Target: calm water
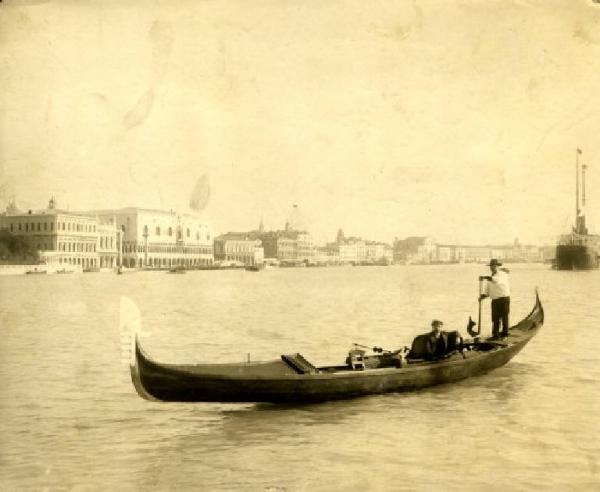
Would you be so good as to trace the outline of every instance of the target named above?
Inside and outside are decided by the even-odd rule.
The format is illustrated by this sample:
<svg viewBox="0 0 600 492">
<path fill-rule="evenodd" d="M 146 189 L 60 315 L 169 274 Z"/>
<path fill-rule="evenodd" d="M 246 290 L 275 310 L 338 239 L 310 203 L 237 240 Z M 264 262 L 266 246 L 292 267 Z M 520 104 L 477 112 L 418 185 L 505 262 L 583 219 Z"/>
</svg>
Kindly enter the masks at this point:
<svg viewBox="0 0 600 492">
<path fill-rule="evenodd" d="M 534 288 L 538 285 L 547 316 L 543 331 L 507 366 L 482 377 L 412 393 L 365 397 L 349 401 L 300 406 L 151 403 L 137 397 L 122 359 L 119 326 L 119 297 L 131 297 L 142 311 L 146 349 L 157 359 L 175 362 L 232 361 L 268 359 L 297 350 L 315 364 L 342 362 L 352 342 L 396 348 L 409 343 L 414 335 L 427 330 L 432 317 L 444 319 L 446 329 L 464 329 L 469 315 L 477 316 L 477 276 L 486 269 L 475 265 L 301 269 L 277 269 L 254 273 L 242 271 L 190 272 L 185 275 L 145 272 L 128 275 L 98 274 L 4 277 L 0 279 L 0 489 L 5 490 L 270 490 L 599 490 L 600 484 L 600 382 L 598 328 L 600 272 L 555 272 L 542 265 L 514 265 L 512 272 L 512 321 L 523 318 L 534 305 Z M 489 303 L 484 306 L 484 330 L 490 331 Z"/>
</svg>

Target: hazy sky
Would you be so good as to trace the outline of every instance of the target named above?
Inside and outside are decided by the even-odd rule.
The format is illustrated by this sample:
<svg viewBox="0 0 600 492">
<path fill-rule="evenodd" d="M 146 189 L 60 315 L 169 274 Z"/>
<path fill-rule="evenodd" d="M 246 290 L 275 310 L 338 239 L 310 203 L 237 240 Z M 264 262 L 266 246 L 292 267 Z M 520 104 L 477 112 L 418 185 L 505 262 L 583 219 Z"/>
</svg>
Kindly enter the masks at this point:
<svg viewBox="0 0 600 492">
<path fill-rule="evenodd" d="M 185 210 L 196 180 L 206 174 L 212 194 L 204 212 L 219 232 L 255 228 L 262 217 L 267 228 L 281 228 L 296 203 L 302 223 L 321 241 L 333 239 L 339 226 L 348 234 L 390 241 L 395 237 L 430 234 L 440 241 L 470 243 L 551 241 L 574 221 L 574 150 L 582 147 L 588 170 L 588 222 L 593 232 L 600 233 L 600 7 L 590 0 L 354 1 L 141 1 L 49 1 L 4 0 L 0 5 L 0 208 L 13 194 L 22 207 L 42 208 L 53 193 L 61 208 L 80 209 L 134 206 Z"/>
</svg>

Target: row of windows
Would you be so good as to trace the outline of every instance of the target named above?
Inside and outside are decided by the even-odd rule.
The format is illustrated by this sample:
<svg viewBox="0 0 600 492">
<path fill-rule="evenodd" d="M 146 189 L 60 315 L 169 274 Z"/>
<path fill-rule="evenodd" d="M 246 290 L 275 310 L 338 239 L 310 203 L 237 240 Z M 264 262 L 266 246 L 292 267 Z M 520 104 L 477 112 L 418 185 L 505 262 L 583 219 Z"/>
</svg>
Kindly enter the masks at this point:
<svg viewBox="0 0 600 492">
<path fill-rule="evenodd" d="M 112 237 L 102 237 L 101 235 L 100 240 L 100 248 L 105 249 L 110 249 L 114 248 L 114 238 Z"/>
<path fill-rule="evenodd" d="M 155 236 L 161 236 L 161 230 L 160 226 L 156 226 L 155 231 Z M 173 231 L 172 227 L 168 227 L 167 231 L 167 236 L 171 237 L 173 235 Z M 149 232 L 148 231 L 148 227 L 149 226 L 145 225 L 143 231 L 144 236 L 148 236 Z M 191 232 L 188 227 L 186 230 L 186 237 L 189 238 L 191 237 Z M 181 240 L 181 231 L 177 231 L 177 238 Z M 200 240 L 200 232 L 196 232 L 196 240 Z M 206 233 L 206 240 L 210 242 L 210 234 Z"/>
<path fill-rule="evenodd" d="M 58 243 L 58 251 L 81 252 L 96 252 L 96 243 L 85 243 L 63 242 Z"/>
<path fill-rule="evenodd" d="M 84 258 L 59 258 L 59 263 L 62 264 L 74 264 L 81 265 L 85 267 L 96 267 L 97 263 L 98 262 L 94 259 Z"/>
<path fill-rule="evenodd" d="M 246 244 L 242 245 L 229 245 L 224 249 L 228 253 L 248 253 L 253 254 L 253 253 L 255 249 L 255 245 L 253 244 Z"/>
<path fill-rule="evenodd" d="M 19 222 L 17 223 L 10 223 L 10 232 L 17 232 L 54 231 L 54 222 L 45 222 L 31 223 L 27 222 L 25 223 Z M 84 232 L 91 233 L 96 232 L 96 225 L 90 224 L 84 224 L 65 222 L 57 222 L 57 231 Z M 173 235 L 173 230 L 171 226 L 167 230 L 167 235 L 172 238 Z M 155 230 L 156 237 L 161 235 L 161 229 L 158 225 Z M 187 239 L 191 237 L 191 232 L 188 227 L 185 231 Z M 182 240 L 182 232 L 177 230 L 177 239 Z M 195 238 L 199 241 L 201 238 L 200 232 L 196 232 Z M 144 235 L 148 236 L 148 226 L 144 226 Z M 205 237 L 207 242 L 211 240 L 211 236 L 208 232 Z"/>
<path fill-rule="evenodd" d="M 54 231 L 54 222 L 18 222 L 16 223 L 10 223 L 10 232 L 23 231 L 27 232 L 44 231 Z M 65 222 L 57 222 L 57 230 L 79 232 L 96 232 L 96 226 L 92 224 L 84 224 Z"/>
<path fill-rule="evenodd" d="M 147 248 L 148 253 L 172 253 L 195 254 L 212 254 L 213 251 L 211 247 L 183 247 L 164 246 L 154 245 Z M 145 249 L 143 245 L 124 245 L 123 252 L 128 253 L 144 253 Z"/>
<path fill-rule="evenodd" d="M 225 260 L 228 261 L 235 261 L 244 262 L 244 263 L 250 259 L 254 260 L 253 259 L 253 257 L 236 255 L 225 255 Z"/>
<path fill-rule="evenodd" d="M 47 230 L 53 231 L 54 226 L 54 222 L 47 223 L 49 222 L 37 223 L 24 223 L 18 222 L 20 223 L 10 223 L 10 232 L 21 231 L 29 232 L 42 231 L 49 231 Z"/>
<path fill-rule="evenodd" d="M 58 222 L 58 230 L 65 230 L 79 232 L 96 232 L 96 225 L 92 224 L 85 224 L 65 222 Z"/>
<path fill-rule="evenodd" d="M 176 265 L 195 266 L 213 265 L 213 260 L 208 258 L 169 258 L 171 259 L 164 258 L 148 258 L 147 261 L 146 266 L 155 267 L 163 267 Z M 123 259 L 123 265 L 133 268 L 137 267 L 142 268 L 144 265 L 144 260 L 141 258 L 136 259 L 132 258 L 127 258 Z"/>
<path fill-rule="evenodd" d="M 72 243 L 58 243 L 58 251 L 73 252 L 96 252 L 96 245 L 92 243 Z M 52 243 L 37 243 L 36 248 L 41 251 L 53 251 L 54 249 Z"/>
</svg>

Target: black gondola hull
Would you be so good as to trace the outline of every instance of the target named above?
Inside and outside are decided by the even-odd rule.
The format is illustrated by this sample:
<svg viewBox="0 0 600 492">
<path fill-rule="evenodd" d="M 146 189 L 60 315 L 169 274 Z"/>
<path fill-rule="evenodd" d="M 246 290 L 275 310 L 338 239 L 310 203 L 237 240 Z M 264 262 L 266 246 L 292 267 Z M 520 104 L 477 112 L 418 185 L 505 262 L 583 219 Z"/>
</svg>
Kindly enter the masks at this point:
<svg viewBox="0 0 600 492">
<path fill-rule="evenodd" d="M 539 298 L 536 297 L 536 305 L 530 315 L 510 330 L 509 337 L 501 342 L 487 341 L 473 345 L 474 349 L 463 354 L 457 353 L 442 361 L 426 361 L 410 363 L 401 368 L 390 367 L 360 370 L 353 370 L 349 367 L 321 368 L 312 374 L 298 374 L 282 361 L 278 360 L 263 363 L 175 365 L 155 362 L 147 356 L 136 341 L 135 363 L 131 368 L 132 379 L 139 394 L 145 398 L 174 402 L 305 402 L 341 399 L 373 394 L 408 391 L 439 384 L 453 382 L 486 373 L 504 365 L 514 357 L 537 332 L 543 323 L 544 314 Z"/>
</svg>

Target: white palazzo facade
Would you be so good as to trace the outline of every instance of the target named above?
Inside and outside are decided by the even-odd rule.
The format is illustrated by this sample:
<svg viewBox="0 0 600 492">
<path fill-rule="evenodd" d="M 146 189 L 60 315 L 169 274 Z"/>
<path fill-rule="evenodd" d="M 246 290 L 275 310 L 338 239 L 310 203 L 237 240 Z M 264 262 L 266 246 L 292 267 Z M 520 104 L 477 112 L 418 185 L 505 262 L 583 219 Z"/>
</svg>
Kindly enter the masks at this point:
<svg viewBox="0 0 600 492">
<path fill-rule="evenodd" d="M 188 214 L 179 214 L 173 211 L 156 210 L 130 207 L 122 209 L 99 211 L 93 212 L 101 219 L 114 218 L 119 235 L 119 242 L 122 265 L 129 268 L 167 268 L 175 266 L 198 267 L 212 265 L 214 261 L 213 246 L 213 229 L 211 224 L 199 216 Z"/>
<path fill-rule="evenodd" d="M 213 228 L 209 222 L 198 216 L 167 211 L 136 208 L 74 212 L 57 209 L 53 198 L 46 209 L 24 212 L 16 209 L 11 203 L 5 213 L 0 213 L 0 227 L 13 235 L 22 237 L 39 252 L 40 261 L 56 269 L 74 266 L 82 270 L 112 269 L 121 266 L 132 268 L 168 268 L 174 266 L 197 267 L 208 266 L 214 264 L 213 243 Z"/>
<path fill-rule="evenodd" d="M 48 208 L 41 210 L 23 212 L 9 205 L 6 212 L 0 215 L 0 229 L 4 229 L 13 235 L 22 237 L 28 244 L 38 251 L 40 260 L 47 265 L 56 268 L 65 268 L 76 267 L 82 270 L 96 269 L 100 267 L 98 248 L 98 238 L 99 226 L 97 218 L 90 214 L 57 209 L 53 198 L 49 203 Z M 105 230 L 105 234 L 115 239 L 117 230 L 113 224 Z M 116 255 L 116 243 L 113 252 L 113 262 Z"/>
</svg>

